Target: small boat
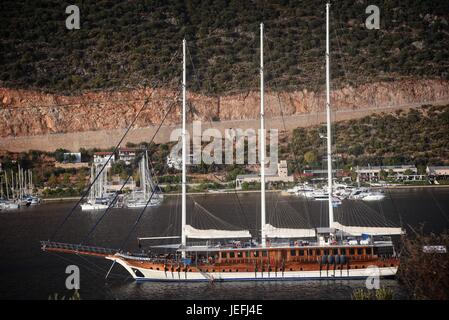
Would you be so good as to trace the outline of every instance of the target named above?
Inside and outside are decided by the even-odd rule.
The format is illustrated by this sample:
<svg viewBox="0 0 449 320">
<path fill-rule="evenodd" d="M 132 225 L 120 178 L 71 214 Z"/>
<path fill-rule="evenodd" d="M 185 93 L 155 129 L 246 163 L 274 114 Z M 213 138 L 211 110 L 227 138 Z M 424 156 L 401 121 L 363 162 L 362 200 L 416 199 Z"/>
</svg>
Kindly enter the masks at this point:
<svg viewBox="0 0 449 320">
<path fill-rule="evenodd" d="M 369 193 L 368 189 L 366 188 L 355 188 L 349 196 L 348 198 L 352 200 L 358 200 L 362 199 L 368 195 Z"/>
<path fill-rule="evenodd" d="M 385 198 L 385 194 L 382 192 L 370 192 L 360 200 L 367 201 L 376 201 L 383 200 Z"/>
<path fill-rule="evenodd" d="M 319 190 L 314 192 L 313 193 L 313 198 L 318 201 L 328 201 L 329 197 L 329 193 L 327 191 L 323 190 Z"/>
<path fill-rule="evenodd" d="M 298 195 L 303 195 L 305 191 L 306 192 L 310 191 L 314 191 L 314 188 L 306 183 L 302 184 L 298 184 L 292 188 L 286 190 L 287 193 L 292 193 Z"/>
<path fill-rule="evenodd" d="M 312 197 L 314 191 L 316 190 L 313 187 L 309 186 L 304 186 L 303 188 L 298 190 L 295 194 L 299 196 L 310 197 Z"/>
<path fill-rule="evenodd" d="M 148 206 L 156 206 L 160 205 L 163 199 L 164 198 L 154 195 L 153 194 L 153 199 L 152 197 L 149 203 L 148 202 L 148 198 L 141 197 L 136 199 L 129 199 L 126 203 L 126 207 L 129 208 L 142 208 Z"/>
<path fill-rule="evenodd" d="M 41 200 L 40 198 L 35 196 L 32 196 L 27 199 L 29 200 L 31 205 L 35 205 L 40 204 Z"/>
<path fill-rule="evenodd" d="M 19 203 L 18 203 L 14 201 L 8 200 L 0 200 L 0 209 L 5 210 L 10 210 L 19 209 L 20 207 Z"/>
<path fill-rule="evenodd" d="M 104 204 L 100 202 L 100 203 L 95 202 L 93 203 L 87 202 L 82 204 L 81 203 L 81 208 L 83 211 L 98 210 L 103 210 L 108 208 L 108 204 Z"/>
</svg>

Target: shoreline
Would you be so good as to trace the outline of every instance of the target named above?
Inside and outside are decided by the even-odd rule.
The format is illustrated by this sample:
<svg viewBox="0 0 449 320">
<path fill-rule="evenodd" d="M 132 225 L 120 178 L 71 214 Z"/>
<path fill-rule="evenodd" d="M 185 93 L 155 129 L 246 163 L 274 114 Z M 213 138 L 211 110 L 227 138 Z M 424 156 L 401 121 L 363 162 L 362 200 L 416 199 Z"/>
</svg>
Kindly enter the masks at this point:
<svg viewBox="0 0 449 320">
<path fill-rule="evenodd" d="M 449 184 L 437 185 L 432 185 L 428 184 L 430 185 L 411 185 L 389 186 L 371 187 L 374 188 L 393 189 L 402 189 L 419 188 L 448 188 L 449 186 Z"/>
<path fill-rule="evenodd" d="M 214 195 L 221 194 L 242 193 L 258 193 L 261 191 L 259 190 L 235 190 L 215 191 L 215 190 L 212 192 L 208 191 L 200 192 L 187 192 L 187 195 Z M 43 202 L 52 202 L 67 201 L 78 200 L 81 198 L 79 197 L 58 197 L 56 198 L 41 198 L 42 203 Z M 182 194 L 180 192 L 176 192 L 174 193 L 163 193 L 164 197 L 167 196 L 178 196 Z M 281 192 L 284 190 L 266 190 L 267 193 L 272 192 L 270 193 L 277 192 Z"/>
<path fill-rule="evenodd" d="M 212 191 L 194 192 L 188 192 L 187 195 L 208 195 L 229 194 L 236 193 L 240 194 L 251 193 L 260 193 L 260 190 L 227 190 L 213 189 Z M 370 187 L 378 190 L 379 188 L 386 189 L 408 189 L 431 188 L 449 188 L 449 185 L 400 185 L 396 186 Z M 41 198 L 41 202 L 56 202 L 80 200 L 80 197 L 60 197 L 58 198 Z M 294 195 L 288 193 L 284 190 L 266 190 L 267 193 L 273 193 L 277 192 L 283 195 Z M 178 196 L 182 194 L 179 191 L 174 193 L 164 193 L 163 196 Z"/>
</svg>

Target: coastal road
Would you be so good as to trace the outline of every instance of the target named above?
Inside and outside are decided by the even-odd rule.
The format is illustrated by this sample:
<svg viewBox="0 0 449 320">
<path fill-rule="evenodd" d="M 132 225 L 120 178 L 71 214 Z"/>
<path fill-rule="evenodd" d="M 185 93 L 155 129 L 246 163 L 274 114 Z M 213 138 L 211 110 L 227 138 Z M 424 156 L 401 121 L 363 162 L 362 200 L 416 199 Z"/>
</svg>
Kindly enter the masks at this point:
<svg viewBox="0 0 449 320">
<path fill-rule="evenodd" d="M 4 150 L 14 152 L 18 152 L 32 150 L 53 151 L 58 148 L 62 148 L 73 151 L 77 151 L 81 148 L 91 149 L 92 148 L 100 148 L 104 149 L 114 147 L 123 135 L 126 129 L 122 129 L 76 132 L 30 136 L 10 137 L 0 137 L 0 151 Z M 361 118 L 372 114 L 387 113 L 391 113 L 397 110 L 407 110 L 413 108 L 418 108 L 425 104 L 434 105 L 442 105 L 449 104 L 449 99 L 434 101 L 424 101 L 419 103 L 387 106 L 378 106 L 371 108 L 338 110 L 333 113 L 333 121 L 340 121 Z M 325 122 L 325 112 L 291 115 L 284 117 L 275 117 L 266 119 L 266 129 L 276 128 L 280 131 L 286 130 L 289 131 L 299 127 L 306 127 L 316 125 Z M 211 128 L 218 129 L 222 134 L 226 129 L 233 128 L 239 128 L 243 130 L 250 129 L 258 129 L 260 124 L 258 119 L 242 120 L 219 121 L 215 122 L 205 121 L 202 122 L 202 131 Z M 157 126 L 147 126 L 149 127 L 137 128 L 132 128 L 123 142 L 123 146 L 128 142 L 137 143 L 149 141 L 157 129 Z M 155 143 L 165 143 L 169 141 L 171 132 L 179 126 L 162 126 L 155 139 Z"/>
</svg>

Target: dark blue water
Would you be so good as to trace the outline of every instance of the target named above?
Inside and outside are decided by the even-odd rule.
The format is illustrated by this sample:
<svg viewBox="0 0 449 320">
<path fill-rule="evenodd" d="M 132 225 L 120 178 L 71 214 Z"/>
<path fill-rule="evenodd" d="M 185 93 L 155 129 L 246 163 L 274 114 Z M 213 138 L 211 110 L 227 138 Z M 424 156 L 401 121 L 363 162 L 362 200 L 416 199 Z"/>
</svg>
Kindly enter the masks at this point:
<svg viewBox="0 0 449 320">
<path fill-rule="evenodd" d="M 46 203 L 39 206 L 7 212 L 0 212 L 0 299 L 47 299 L 49 295 L 56 293 L 63 295 L 69 294 L 65 287 L 65 268 L 72 263 L 80 267 L 81 287 L 80 292 L 82 299 L 350 299 L 354 289 L 365 287 L 364 281 L 249 282 L 241 283 L 136 283 L 118 266 L 114 267 L 110 277 L 104 280 L 111 263 L 101 259 L 43 252 L 39 249 L 39 241 L 48 239 L 74 203 Z M 449 189 L 429 189 L 421 188 L 389 191 L 385 200 L 381 202 L 365 203 L 345 202 L 335 213 L 336 218 L 345 224 L 358 225 L 400 225 L 409 230 L 422 228 L 426 232 L 440 232 L 449 228 Z M 259 194 L 195 195 L 195 200 L 209 212 L 199 209 L 190 198 L 188 222 L 199 228 L 212 227 L 245 227 L 254 232 L 260 226 L 259 211 Z M 326 202 L 314 202 L 291 196 L 267 194 L 267 216 L 270 223 L 277 226 L 307 226 L 314 227 L 327 224 Z M 147 210 L 124 248 L 130 250 L 138 250 L 136 236 L 151 236 L 178 235 L 180 228 L 180 199 L 176 196 L 166 197 L 162 206 Z M 140 210 L 113 209 L 99 224 L 88 243 L 107 247 L 120 248 Z M 101 212 L 89 213 L 77 210 L 59 231 L 55 240 L 79 243 L 101 215 Z M 396 299 L 406 298 L 406 294 L 396 280 L 381 280 L 381 286 L 391 288 Z"/>
</svg>

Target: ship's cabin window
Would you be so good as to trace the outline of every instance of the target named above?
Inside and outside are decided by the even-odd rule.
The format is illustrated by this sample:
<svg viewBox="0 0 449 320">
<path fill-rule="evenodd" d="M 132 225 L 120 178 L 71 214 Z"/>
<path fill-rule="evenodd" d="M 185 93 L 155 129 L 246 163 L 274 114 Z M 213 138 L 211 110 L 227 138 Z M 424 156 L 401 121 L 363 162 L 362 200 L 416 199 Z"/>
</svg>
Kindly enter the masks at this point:
<svg viewBox="0 0 449 320">
<path fill-rule="evenodd" d="M 226 259 L 227 257 L 227 253 L 225 252 L 221 252 L 221 257 L 222 259 Z"/>
<path fill-rule="evenodd" d="M 328 255 L 329 254 L 327 249 L 325 250 L 324 251 L 324 255 Z"/>
<path fill-rule="evenodd" d="M 357 250 L 357 254 L 360 255 L 364 254 L 363 253 L 363 252 L 362 248 L 358 248 Z"/>
<path fill-rule="evenodd" d="M 366 248 L 366 253 L 367 255 L 371 255 L 372 253 L 372 249 L 370 248 Z"/>
<path fill-rule="evenodd" d="M 347 254 L 346 249 L 342 248 L 340 248 L 340 255 L 346 255 Z"/>
<path fill-rule="evenodd" d="M 308 255 L 311 256 L 313 255 L 313 250 L 312 249 L 308 249 Z"/>
<path fill-rule="evenodd" d="M 299 250 L 299 256 L 304 256 L 305 255 L 305 251 L 303 250 Z"/>
<path fill-rule="evenodd" d="M 334 255 L 338 255 L 338 249 L 332 249 L 332 254 Z"/>
<path fill-rule="evenodd" d="M 259 257 L 259 252 L 258 251 L 254 251 L 253 253 L 254 257 Z"/>
<path fill-rule="evenodd" d="M 267 257 L 267 253 L 269 252 L 266 251 L 262 251 L 262 255 L 263 257 Z"/>
<path fill-rule="evenodd" d="M 348 254 L 353 255 L 355 254 L 355 249 L 350 249 L 349 251 L 351 252 Z"/>
<path fill-rule="evenodd" d="M 290 250 L 290 255 L 292 256 L 296 256 L 296 250 Z"/>
<path fill-rule="evenodd" d="M 235 252 L 230 252 L 230 258 L 234 258 L 235 256 Z"/>
<path fill-rule="evenodd" d="M 316 249 L 315 251 L 315 255 L 318 256 L 321 254 L 321 250 L 320 249 Z"/>
<path fill-rule="evenodd" d="M 248 258 L 250 257 L 250 252 L 248 251 L 245 252 L 245 257 Z"/>
<path fill-rule="evenodd" d="M 243 257 L 243 253 L 241 252 L 237 252 L 237 256 L 238 258 L 242 258 Z"/>
</svg>

